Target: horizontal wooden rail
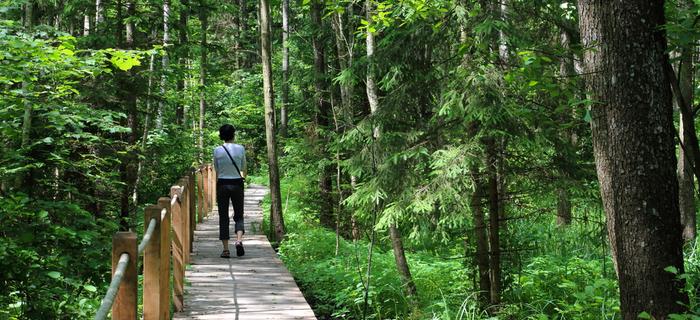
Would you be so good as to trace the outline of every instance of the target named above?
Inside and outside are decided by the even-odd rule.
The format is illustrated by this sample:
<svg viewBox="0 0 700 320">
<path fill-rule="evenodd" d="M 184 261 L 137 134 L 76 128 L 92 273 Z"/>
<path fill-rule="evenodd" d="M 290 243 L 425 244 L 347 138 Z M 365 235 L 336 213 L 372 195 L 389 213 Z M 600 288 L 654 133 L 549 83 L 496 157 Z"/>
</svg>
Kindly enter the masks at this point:
<svg viewBox="0 0 700 320">
<path fill-rule="evenodd" d="M 169 197 L 161 197 L 156 204 L 147 206 L 144 211 L 144 235 L 140 244 L 136 245 L 136 234 L 132 232 L 117 232 L 113 238 L 112 261 L 112 280 L 95 318 L 100 320 L 106 318 L 111 307 L 113 319 L 128 319 L 132 320 L 137 318 L 137 301 L 138 279 L 136 263 L 143 252 L 143 319 L 170 319 L 171 300 L 177 312 L 184 308 L 184 280 L 185 266 L 190 260 L 195 227 L 211 209 L 215 200 L 216 174 L 212 165 L 207 164 L 193 170 L 171 187 Z M 171 287 L 171 260 L 173 281 Z"/>
</svg>

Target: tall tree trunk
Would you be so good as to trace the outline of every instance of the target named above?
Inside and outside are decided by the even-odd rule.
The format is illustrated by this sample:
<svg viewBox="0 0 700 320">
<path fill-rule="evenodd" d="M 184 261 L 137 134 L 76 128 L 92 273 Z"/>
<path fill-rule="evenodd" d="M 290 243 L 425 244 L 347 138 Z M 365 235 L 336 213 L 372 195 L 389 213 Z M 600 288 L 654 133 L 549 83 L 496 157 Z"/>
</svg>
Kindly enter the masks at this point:
<svg viewBox="0 0 700 320">
<path fill-rule="evenodd" d="M 341 13 L 335 13 L 333 16 L 333 28 L 335 35 L 335 41 L 338 54 L 338 60 L 341 72 L 342 72 L 353 67 L 353 61 L 354 35 L 352 35 L 352 31 L 350 31 L 350 36 L 347 35 L 349 30 L 353 30 L 351 25 L 348 21 L 347 26 L 344 20 L 344 15 Z M 343 127 L 352 125 L 352 108 L 353 86 L 342 81 L 339 85 L 340 85 L 342 112 Z M 352 5 L 349 5 L 347 11 L 350 18 L 352 15 Z"/>
<path fill-rule="evenodd" d="M 413 281 L 407 261 L 404 248 L 401 237 L 400 231 L 399 231 L 396 223 L 392 223 L 389 228 L 392 247 L 394 253 L 396 266 L 403 281 L 407 295 L 410 297 L 415 297 L 417 293 L 416 285 Z"/>
<path fill-rule="evenodd" d="M 609 238 L 620 289 L 621 312 L 624 319 L 635 319 L 643 311 L 649 312 L 654 318 L 664 319 L 671 313 L 683 313 L 689 297 L 682 290 L 684 282 L 665 270 L 668 266 L 676 268 L 680 275 L 684 272 L 675 152 L 672 106 L 667 65 L 664 7 L 664 0 L 610 1 L 580 0 L 578 4 L 583 48 L 594 48 L 585 52 L 584 58 L 587 87 L 593 101 L 598 102 L 591 107 L 593 146 L 602 199 L 606 214 Z"/>
<path fill-rule="evenodd" d="M 390 224 L 390 237 L 392 242 L 392 246 L 398 271 L 402 278 L 406 291 L 407 296 L 411 297 L 415 297 L 417 293 L 415 285 L 413 281 L 405 254 L 403 244 L 401 240 L 401 236 L 395 221 Z M 378 89 L 374 77 L 374 52 L 375 48 L 374 35 L 371 30 L 367 27 L 366 36 L 366 54 L 368 63 L 368 67 L 366 79 L 366 91 L 371 113 L 374 114 L 379 110 Z M 365 0 L 366 18 L 370 26 L 372 23 L 373 7 L 372 0 Z M 378 125 L 373 128 L 373 134 L 376 139 L 380 134 L 380 129 Z"/>
<path fill-rule="evenodd" d="M 83 36 L 88 36 L 90 33 L 90 16 L 86 14 L 83 18 Z"/>
<path fill-rule="evenodd" d="M 132 204 L 129 200 L 134 191 L 136 179 L 136 169 L 137 150 L 133 149 L 138 139 L 137 96 L 135 82 L 136 73 L 133 68 L 126 74 L 122 74 L 119 81 L 121 92 L 123 96 L 127 117 L 127 125 L 130 129 L 127 139 L 127 150 L 122 160 L 121 169 L 121 175 L 123 184 L 121 198 L 121 225 L 124 230 L 129 228 L 128 222 L 132 208 Z M 126 41 L 124 45 L 125 49 L 134 49 L 135 26 L 132 19 L 127 19 L 125 24 L 126 36 Z M 126 3 L 127 17 L 130 18 L 136 16 L 136 2 L 132 0 Z"/>
<path fill-rule="evenodd" d="M 696 211 L 693 172 L 693 165 L 690 159 L 698 151 L 694 149 L 699 147 L 693 143 L 693 137 L 697 137 L 694 126 L 688 126 L 689 123 L 694 123 L 694 117 L 687 112 L 680 111 L 679 135 L 681 146 L 678 159 L 679 207 L 683 230 L 682 234 L 685 241 L 690 241 L 695 239 L 696 235 Z M 694 92 L 694 83 L 693 70 L 694 54 L 695 46 L 680 49 L 680 57 L 679 64 L 677 68 L 677 77 L 679 80 L 679 89 L 677 93 L 681 95 L 683 99 L 675 99 L 674 102 L 677 106 L 679 110 L 693 110 Z M 689 10 L 692 1 L 685 0 L 680 2 L 681 9 Z M 685 106 L 678 105 L 678 103 L 685 103 Z"/>
<path fill-rule="evenodd" d="M 263 89 L 265 110 L 266 138 L 268 159 L 271 202 L 270 219 L 270 225 L 273 230 L 271 234 L 275 241 L 279 243 L 284 240 L 285 230 L 281 201 L 280 182 L 279 172 L 277 158 L 277 147 L 275 125 L 275 115 L 272 74 L 271 57 L 270 20 L 270 12 L 268 0 L 260 0 L 260 28 L 261 50 L 263 78 Z"/>
<path fill-rule="evenodd" d="M 162 74 L 161 78 L 160 91 L 160 96 L 156 118 L 156 128 L 160 131 L 163 127 L 163 120 L 165 109 L 165 103 L 167 87 L 167 75 L 169 67 L 169 58 L 168 53 L 170 38 L 169 28 L 170 6 L 169 0 L 163 0 L 163 42 L 164 52 L 162 57 L 161 68 Z"/>
<path fill-rule="evenodd" d="M 482 202 L 485 197 L 483 182 L 479 177 L 478 169 L 475 167 L 471 169 L 471 175 L 474 182 L 474 190 L 471 196 L 470 206 L 474 219 L 474 235 L 476 242 L 476 262 L 478 270 L 479 288 L 479 300 L 482 306 L 486 306 L 490 302 L 491 284 L 489 273 L 489 245 L 483 209 Z"/>
<path fill-rule="evenodd" d="M 95 22 L 94 27 L 97 28 L 97 27 L 103 20 L 103 8 L 102 1 L 100 0 L 95 0 L 95 9 L 96 7 L 95 16 Z"/>
<path fill-rule="evenodd" d="M 248 26 L 247 22 L 248 18 L 248 9 L 246 0 L 238 0 L 239 10 L 239 28 L 240 32 L 238 37 L 240 53 L 236 53 L 241 57 L 241 66 L 244 68 L 250 68 L 252 63 L 250 57 L 250 51 L 248 35 L 247 30 L 248 30 Z"/>
<path fill-rule="evenodd" d="M 181 0 L 182 6 L 179 18 L 179 49 L 178 64 L 182 70 L 180 73 L 177 83 L 177 92 L 183 93 L 185 92 L 186 84 L 185 80 L 187 72 L 186 63 L 188 56 L 188 40 L 187 29 L 189 10 L 189 0 Z M 185 118 L 184 104 L 179 100 L 176 107 L 176 124 L 184 127 L 186 123 L 184 118 Z"/>
<path fill-rule="evenodd" d="M 311 18 L 314 29 L 314 35 L 312 44 L 314 53 L 314 77 L 315 89 L 316 121 L 318 133 L 317 144 L 317 148 L 320 157 L 326 157 L 327 152 L 325 147 L 328 145 L 327 136 L 324 132 L 329 129 L 330 124 L 331 108 L 328 98 L 329 92 L 326 72 L 325 35 L 321 18 L 323 7 L 322 3 L 318 0 L 314 0 L 311 9 Z M 328 165 L 324 165 L 320 170 L 319 183 L 319 187 L 321 195 L 320 212 L 320 221 L 321 225 L 332 228 L 334 224 L 333 211 L 334 206 L 332 196 L 332 168 Z"/>
<path fill-rule="evenodd" d="M 500 303 L 501 280 L 500 251 L 500 210 L 498 180 L 498 159 L 499 157 L 496 143 L 493 138 L 489 138 L 484 143 L 487 149 L 488 197 L 489 195 L 489 236 L 490 252 L 489 256 L 490 296 L 490 303 L 493 305 Z"/>
<path fill-rule="evenodd" d="M 24 109 L 22 121 L 21 144 L 21 149 L 25 152 L 30 143 L 32 125 L 33 113 L 33 104 L 30 97 L 27 93 L 30 92 L 30 83 L 27 81 L 22 81 L 22 90 L 24 93 Z M 27 33 L 31 33 L 33 27 L 34 13 L 34 1 L 28 1 L 25 3 L 24 20 L 24 26 Z M 15 184 L 18 189 L 31 184 L 25 180 L 26 176 L 23 172 L 17 176 Z"/>
<path fill-rule="evenodd" d="M 204 161 L 204 138 L 205 122 L 206 100 L 206 94 L 207 46 L 208 13 L 204 0 L 200 4 L 200 8 L 199 15 L 201 23 L 202 35 L 200 52 L 201 50 L 200 63 L 200 85 L 199 122 L 199 157 L 200 161 Z"/>
<path fill-rule="evenodd" d="M 289 45 L 288 41 L 289 37 L 289 0 L 282 0 L 282 74 L 283 78 L 282 83 L 282 93 L 281 97 L 282 101 L 282 105 L 280 109 L 280 126 L 279 130 L 282 137 L 287 137 L 289 93 Z"/>
<path fill-rule="evenodd" d="M 562 130 L 559 136 L 562 146 L 556 148 L 560 179 L 560 185 L 556 187 L 557 203 L 557 225 L 562 226 L 571 224 L 572 210 L 569 192 L 566 186 L 569 175 L 570 160 L 569 155 L 565 152 L 572 140 L 571 133 L 567 130 Z M 571 36 L 565 29 L 560 29 L 560 43 L 564 54 L 560 61 L 560 69 L 559 73 L 565 84 L 570 85 L 570 80 L 575 74 L 573 54 L 571 51 Z M 570 111 L 566 107 L 559 117 L 559 121 L 565 126 L 571 121 Z M 561 103 L 568 103 L 566 100 Z"/>
</svg>

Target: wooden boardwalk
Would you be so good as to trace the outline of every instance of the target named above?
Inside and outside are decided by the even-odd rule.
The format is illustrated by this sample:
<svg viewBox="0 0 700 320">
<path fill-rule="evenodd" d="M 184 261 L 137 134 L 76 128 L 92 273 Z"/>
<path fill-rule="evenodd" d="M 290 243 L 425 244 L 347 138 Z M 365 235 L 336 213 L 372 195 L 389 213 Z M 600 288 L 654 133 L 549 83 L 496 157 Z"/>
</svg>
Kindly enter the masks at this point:
<svg viewBox="0 0 700 320">
<path fill-rule="evenodd" d="M 278 257 L 265 236 L 261 233 L 262 217 L 261 201 L 267 192 L 266 187 L 253 185 L 245 190 L 245 214 L 246 234 L 243 241 L 245 252 L 243 257 L 235 257 L 235 248 L 231 242 L 232 259 L 219 258 L 222 248 L 221 243 L 218 239 L 218 212 L 215 207 L 213 211 L 202 223 L 197 225 L 195 235 L 191 265 L 186 272 L 185 311 L 174 314 L 174 319 L 231 319 L 240 320 L 275 319 L 316 319 L 312 310 L 301 293 L 292 277 Z M 233 222 L 231 218 L 231 231 L 233 231 Z M 228 212 L 233 216 L 231 207 Z"/>
</svg>

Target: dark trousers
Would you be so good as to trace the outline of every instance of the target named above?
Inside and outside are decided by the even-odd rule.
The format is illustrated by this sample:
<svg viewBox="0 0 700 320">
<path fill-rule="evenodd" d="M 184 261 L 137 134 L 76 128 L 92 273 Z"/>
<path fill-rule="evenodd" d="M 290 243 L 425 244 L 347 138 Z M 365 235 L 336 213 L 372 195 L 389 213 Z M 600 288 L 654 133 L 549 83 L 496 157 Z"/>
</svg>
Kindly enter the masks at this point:
<svg viewBox="0 0 700 320">
<path fill-rule="evenodd" d="M 233 204 L 235 228 L 235 232 L 241 231 L 245 232 L 244 227 L 244 184 L 242 179 L 217 179 L 217 202 L 219 214 L 220 240 L 226 240 L 230 239 L 229 230 L 229 225 L 230 223 L 228 211 L 229 203 Z"/>
</svg>

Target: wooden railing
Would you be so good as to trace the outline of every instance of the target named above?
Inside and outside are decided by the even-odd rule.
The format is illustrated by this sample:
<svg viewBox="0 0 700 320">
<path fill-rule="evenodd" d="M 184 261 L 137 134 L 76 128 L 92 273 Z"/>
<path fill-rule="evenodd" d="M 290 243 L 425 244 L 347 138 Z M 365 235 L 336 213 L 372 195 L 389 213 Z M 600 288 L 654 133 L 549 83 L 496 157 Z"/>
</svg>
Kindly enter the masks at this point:
<svg viewBox="0 0 700 320">
<path fill-rule="evenodd" d="M 105 319 L 111 309 L 112 319 L 134 319 L 138 318 L 137 309 L 138 284 L 137 263 L 138 259 L 143 251 L 143 319 L 170 319 L 170 311 L 171 301 L 176 312 L 184 309 L 184 283 L 185 267 L 190 261 L 196 223 L 202 221 L 205 215 L 210 212 L 215 202 L 216 186 L 216 173 L 212 165 L 204 165 L 198 169 L 192 171 L 170 188 L 170 197 L 161 197 L 156 204 L 147 206 L 144 211 L 144 237 L 137 247 L 137 237 L 135 232 L 118 232 L 113 236 L 112 259 L 112 282 L 94 319 L 98 320 Z M 173 282 L 171 287 L 171 269 Z"/>
</svg>

